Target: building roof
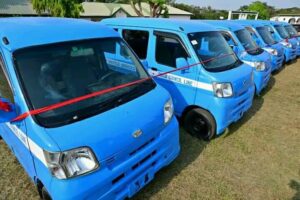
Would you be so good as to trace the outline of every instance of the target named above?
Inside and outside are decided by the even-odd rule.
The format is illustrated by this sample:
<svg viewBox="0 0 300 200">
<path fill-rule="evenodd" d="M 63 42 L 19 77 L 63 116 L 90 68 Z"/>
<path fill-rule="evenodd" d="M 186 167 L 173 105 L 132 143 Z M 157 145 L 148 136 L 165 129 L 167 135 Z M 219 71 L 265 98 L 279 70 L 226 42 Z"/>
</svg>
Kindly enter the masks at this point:
<svg viewBox="0 0 300 200">
<path fill-rule="evenodd" d="M 90 16 L 88 17 L 97 16 L 102 16 L 109 17 L 114 15 L 117 11 L 122 10 L 132 17 L 136 17 L 138 16 L 130 4 L 107 3 L 93 2 L 83 2 L 82 4 L 84 9 L 84 13 L 81 14 L 81 16 Z M 188 12 L 175 8 L 171 6 L 166 6 L 168 7 L 169 15 L 183 15 L 190 16 L 193 14 Z M 145 16 L 145 17 L 149 17 L 150 15 L 150 9 L 148 4 L 146 3 L 142 3 L 142 9 Z"/>
<path fill-rule="evenodd" d="M 139 27 L 148 28 L 152 28 L 164 30 L 169 30 L 187 33 L 201 32 L 206 31 L 216 31 L 216 29 L 212 26 L 207 24 L 200 21 L 192 20 L 178 20 L 174 19 L 158 18 L 126 18 L 126 20 L 119 18 L 109 18 L 101 21 L 101 23 L 108 25 L 115 26 Z"/>
<path fill-rule="evenodd" d="M 0 15 L 36 15 L 36 13 L 33 9 L 32 5 L 29 0 L 0 0 Z"/>
<path fill-rule="evenodd" d="M 133 9 L 130 4 L 105 3 L 95 2 L 83 2 L 82 5 L 85 11 L 80 15 L 83 17 L 111 17 L 120 10 L 122 10 L 129 16 L 133 17 L 137 17 L 137 15 Z M 0 15 L 10 15 L 16 16 L 20 15 L 22 16 L 27 15 L 33 16 L 38 14 L 34 10 L 30 0 L 0 0 Z M 190 16 L 193 14 L 170 6 L 167 6 L 169 10 L 169 15 L 183 15 Z M 143 14 L 144 13 L 146 17 L 150 15 L 150 9 L 148 4 L 142 3 Z"/>
<path fill-rule="evenodd" d="M 65 18 L 43 17 L 19 17 L 15 18 L 0 18 L 0 36 L 1 40 L 0 45 L 1 45 L 11 51 L 18 49 L 27 47 L 61 42 L 79 40 L 100 38 L 113 37 L 119 37 L 119 34 L 112 29 L 97 23 L 85 20 Z M 7 37 L 9 44 L 7 45 L 3 44 L 2 39 L 3 37 Z"/>
</svg>

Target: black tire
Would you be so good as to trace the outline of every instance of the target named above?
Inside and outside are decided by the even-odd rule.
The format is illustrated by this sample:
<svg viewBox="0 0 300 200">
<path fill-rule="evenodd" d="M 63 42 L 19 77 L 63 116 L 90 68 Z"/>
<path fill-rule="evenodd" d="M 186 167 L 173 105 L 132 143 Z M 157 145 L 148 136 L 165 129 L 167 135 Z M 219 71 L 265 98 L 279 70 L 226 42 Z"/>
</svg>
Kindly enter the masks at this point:
<svg viewBox="0 0 300 200">
<path fill-rule="evenodd" d="M 52 200 L 52 199 L 45 187 L 44 186 L 41 190 L 41 199 L 44 200 Z"/>
<path fill-rule="evenodd" d="M 183 125 L 186 131 L 187 131 L 192 135 L 200 139 L 202 139 L 206 141 L 210 141 L 216 134 L 216 123 L 214 118 L 209 112 L 205 110 L 200 108 L 196 108 L 188 112 L 185 116 L 183 120 Z"/>
</svg>

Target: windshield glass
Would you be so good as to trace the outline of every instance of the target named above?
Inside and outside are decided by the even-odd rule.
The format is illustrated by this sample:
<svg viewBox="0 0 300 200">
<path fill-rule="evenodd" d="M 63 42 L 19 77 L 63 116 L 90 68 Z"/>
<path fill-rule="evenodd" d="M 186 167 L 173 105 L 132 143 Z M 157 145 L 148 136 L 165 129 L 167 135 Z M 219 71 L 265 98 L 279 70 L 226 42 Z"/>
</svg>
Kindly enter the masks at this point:
<svg viewBox="0 0 300 200">
<path fill-rule="evenodd" d="M 261 53 L 261 51 L 260 47 L 259 47 L 251 36 L 249 32 L 245 29 L 240 29 L 242 30 L 235 31 L 235 34 L 240 42 L 243 46 L 247 52 L 248 53 L 252 55 L 256 55 Z"/>
<path fill-rule="evenodd" d="M 287 25 L 286 27 L 285 25 L 285 28 L 288 33 L 290 37 L 294 37 L 299 35 L 298 34 L 295 28 L 291 25 Z"/>
<path fill-rule="evenodd" d="M 288 33 L 283 26 L 277 25 L 275 26 L 274 26 L 278 33 L 279 33 L 280 37 L 284 39 L 288 39 L 289 38 L 289 34 Z"/>
<path fill-rule="evenodd" d="M 258 33 L 259 33 L 265 43 L 269 45 L 275 44 L 276 42 L 273 38 L 270 32 L 268 27 L 264 26 L 262 27 L 258 27 L 256 28 Z"/>
<path fill-rule="evenodd" d="M 192 33 L 188 35 L 190 41 L 200 61 L 209 61 L 202 64 L 205 68 L 205 69 L 212 72 L 216 72 L 228 70 L 239 66 L 241 63 L 235 55 L 233 51 L 224 38 L 219 32 L 200 32 L 196 33 Z M 217 59 L 213 59 L 217 57 Z"/>
<path fill-rule="evenodd" d="M 51 105 L 106 89 L 123 84 L 142 79 L 147 78 L 147 74 L 137 59 L 120 38 L 106 38 L 62 43 L 28 48 L 16 51 L 14 54 L 15 63 L 25 96 L 30 109 L 36 109 Z M 116 107 L 142 95 L 149 91 L 155 87 L 155 83 L 151 80 L 139 84 L 121 89 L 92 98 L 67 106 L 40 114 L 34 117 L 38 123 L 46 127 L 55 127 L 74 122 L 100 113 Z"/>
</svg>

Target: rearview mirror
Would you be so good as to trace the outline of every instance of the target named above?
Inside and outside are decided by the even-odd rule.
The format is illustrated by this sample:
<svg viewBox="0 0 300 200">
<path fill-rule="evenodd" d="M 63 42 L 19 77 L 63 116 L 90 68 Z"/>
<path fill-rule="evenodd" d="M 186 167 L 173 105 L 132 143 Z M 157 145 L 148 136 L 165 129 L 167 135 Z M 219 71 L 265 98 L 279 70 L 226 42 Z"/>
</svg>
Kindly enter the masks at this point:
<svg viewBox="0 0 300 200">
<path fill-rule="evenodd" d="M 176 59 L 176 68 L 178 69 L 186 67 L 190 66 L 189 65 L 186 59 L 182 57 L 180 57 Z M 188 71 L 189 69 L 190 68 L 186 68 L 180 71 L 183 73 L 184 73 Z"/>
<path fill-rule="evenodd" d="M 4 98 L 0 98 L 0 123 L 4 123 L 9 122 L 15 118 L 17 117 L 17 115 L 15 109 L 15 105 L 9 102 L 10 101 Z"/>
<path fill-rule="evenodd" d="M 129 57 L 128 50 L 124 45 L 121 45 L 120 52 L 120 54 L 126 58 L 128 58 Z"/>
</svg>

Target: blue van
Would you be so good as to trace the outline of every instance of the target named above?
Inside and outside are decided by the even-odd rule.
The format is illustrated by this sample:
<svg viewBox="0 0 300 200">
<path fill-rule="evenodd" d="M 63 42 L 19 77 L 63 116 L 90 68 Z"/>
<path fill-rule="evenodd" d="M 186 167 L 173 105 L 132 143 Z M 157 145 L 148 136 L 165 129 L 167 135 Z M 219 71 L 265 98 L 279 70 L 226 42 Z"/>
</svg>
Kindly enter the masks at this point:
<svg viewBox="0 0 300 200">
<path fill-rule="evenodd" d="M 270 25 L 270 31 L 272 35 L 275 40 L 280 42 L 283 46 L 285 50 L 285 62 L 288 62 L 293 60 L 296 59 L 297 55 L 296 53 L 297 49 L 297 43 L 294 39 L 290 38 L 289 34 L 285 29 L 282 23 L 281 22 L 269 21 L 268 22 Z"/>
<path fill-rule="evenodd" d="M 206 20 L 202 22 L 204 22 L 214 26 L 220 31 L 228 43 L 233 49 L 237 56 L 245 63 L 249 65 L 254 68 L 254 76 L 255 90 L 257 95 L 259 95 L 263 89 L 267 86 L 271 76 L 271 71 L 272 69 L 270 57 L 268 53 L 258 46 L 249 33 L 244 27 L 226 20 Z"/>
<path fill-rule="evenodd" d="M 261 20 L 233 20 L 230 22 L 233 22 L 239 24 L 243 26 L 248 30 L 252 37 L 256 42 L 257 44 L 271 55 L 272 65 L 272 72 L 276 70 L 278 70 L 283 66 L 284 58 L 284 49 L 282 45 L 274 39 L 269 31 L 271 27 L 269 26 L 268 22 Z"/>
<path fill-rule="evenodd" d="M 297 31 L 294 27 L 294 26 L 286 22 L 282 22 L 283 25 L 285 29 L 288 33 L 290 37 L 290 40 L 294 41 L 291 43 L 296 43 L 297 48 L 296 52 L 297 56 L 300 56 L 300 36 Z"/>
<path fill-rule="evenodd" d="M 213 27 L 204 23 L 193 21 L 162 19 L 132 18 L 125 19 L 106 19 L 101 22 L 112 27 L 119 32 L 136 53 L 141 60 L 148 63 L 149 72 L 154 75 L 165 73 L 164 76 L 155 79 L 170 92 L 174 102 L 175 113 L 182 121 L 185 128 L 189 133 L 205 140 L 209 140 L 216 135 L 220 135 L 230 124 L 239 120 L 247 110 L 251 107 L 254 95 L 253 70 L 250 66 L 242 63 L 234 53 L 220 33 Z M 189 68 L 186 66 L 194 66 Z"/>
<path fill-rule="evenodd" d="M 123 199 L 132 196 L 153 179 L 156 172 L 174 160 L 180 151 L 178 122 L 173 115 L 173 108 L 172 101 L 168 92 L 153 81 L 136 57 L 116 32 L 111 29 L 92 22 L 81 20 L 50 18 L 1 18 L 0 23 L 0 77 L 0 90 L 1 94 L 0 109 L 0 134 L 37 187 L 42 199 Z M 79 100 L 105 90 L 112 91 L 83 100 Z M 30 116 L 20 117 L 16 122 L 15 117 L 27 112 L 31 112 Z M 125 58 L 121 61 L 121 55 L 115 54 L 120 48 Z M 125 87 L 125 84 L 134 82 L 138 83 Z M 118 87 L 118 91 L 111 89 Z"/>
</svg>

